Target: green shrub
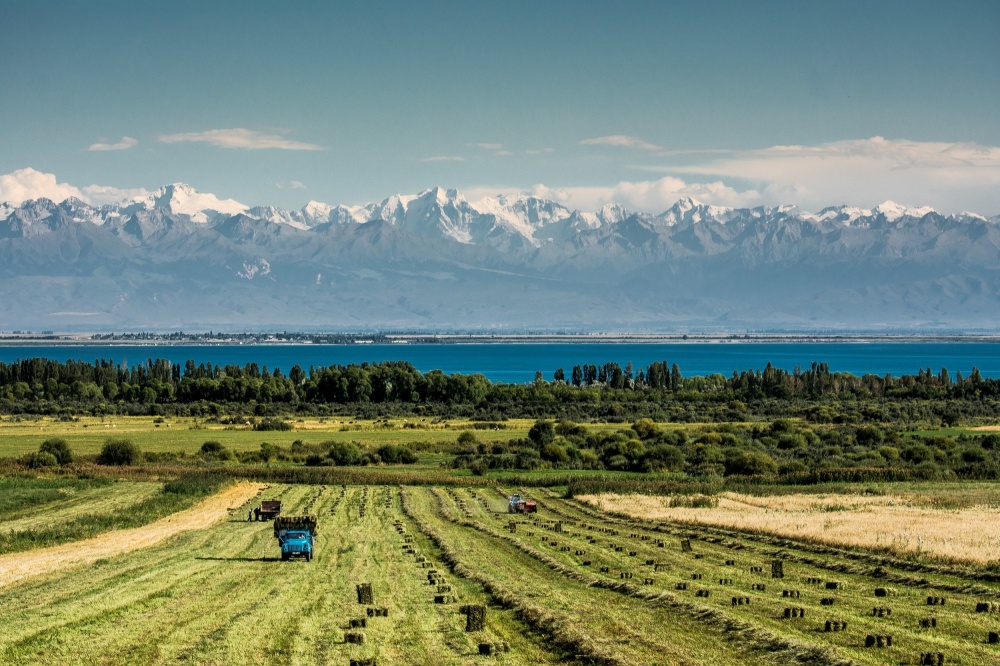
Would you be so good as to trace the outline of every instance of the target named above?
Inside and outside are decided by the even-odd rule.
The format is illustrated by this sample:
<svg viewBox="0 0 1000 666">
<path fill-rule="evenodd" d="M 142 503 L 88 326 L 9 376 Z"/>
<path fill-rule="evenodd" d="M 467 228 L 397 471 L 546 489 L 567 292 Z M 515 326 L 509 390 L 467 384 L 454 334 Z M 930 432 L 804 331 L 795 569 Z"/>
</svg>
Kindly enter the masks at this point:
<svg viewBox="0 0 1000 666">
<path fill-rule="evenodd" d="M 253 430 L 258 431 L 289 431 L 293 430 L 293 425 L 283 420 L 276 418 L 265 418 L 253 425 Z"/>
<path fill-rule="evenodd" d="M 336 442 L 331 445 L 327 456 L 338 466 L 353 465 L 361 464 L 364 454 L 358 445 L 352 442 Z"/>
<path fill-rule="evenodd" d="M 644 440 L 648 440 L 653 438 L 660 434 L 660 429 L 651 419 L 645 418 L 637 420 L 632 426 L 632 429 L 636 432 L 640 439 Z"/>
<path fill-rule="evenodd" d="M 457 444 L 466 447 L 474 446 L 479 443 L 473 432 L 468 430 L 460 433 L 457 438 Z"/>
<path fill-rule="evenodd" d="M 65 465 L 73 462 L 73 455 L 67 441 L 61 438 L 51 438 L 44 441 L 39 448 L 39 452 L 50 454 L 54 457 L 59 465 Z"/>
<path fill-rule="evenodd" d="M 259 458 L 266 463 L 276 459 L 280 452 L 277 446 L 263 441 L 260 447 Z"/>
<path fill-rule="evenodd" d="M 122 466 L 139 464 L 142 460 L 143 456 L 140 450 L 131 440 L 125 439 L 108 439 L 103 446 L 101 451 L 97 458 L 97 463 L 101 465 L 115 465 Z"/>
<path fill-rule="evenodd" d="M 206 454 L 210 454 L 215 455 L 220 453 L 226 449 L 220 442 L 214 441 L 207 441 L 202 444 L 201 449 L 201 453 Z"/>
<path fill-rule="evenodd" d="M 57 458 L 49 452 L 34 452 L 26 455 L 22 460 L 25 465 L 32 469 L 36 469 L 56 466 L 59 464 Z"/>
<path fill-rule="evenodd" d="M 528 432 L 529 439 L 540 449 L 554 440 L 555 436 L 555 429 L 554 424 L 550 421 L 546 421 L 539 419 Z"/>
<path fill-rule="evenodd" d="M 751 451 L 739 450 L 726 457 L 725 470 L 726 475 L 743 475 L 747 476 L 760 475 L 774 475 L 778 470 L 778 465 L 772 457 L 762 451 Z"/>
<path fill-rule="evenodd" d="M 391 444 L 383 444 L 376 452 L 379 458 L 383 462 L 393 464 L 399 463 L 406 464 L 412 464 L 419 461 L 419 457 L 409 448 L 405 446 L 399 446 Z"/>
<path fill-rule="evenodd" d="M 981 445 L 984 449 L 993 450 L 1000 449 L 1000 434 L 992 433 L 985 436 L 981 439 Z"/>
<path fill-rule="evenodd" d="M 235 454 L 220 443 L 215 441 L 208 441 L 203 443 L 200 452 L 202 458 L 207 461 L 227 461 L 236 459 Z M 149 457 L 149 452 L 146 456 L 147 461 L 151 461 Z"/>
</svg>

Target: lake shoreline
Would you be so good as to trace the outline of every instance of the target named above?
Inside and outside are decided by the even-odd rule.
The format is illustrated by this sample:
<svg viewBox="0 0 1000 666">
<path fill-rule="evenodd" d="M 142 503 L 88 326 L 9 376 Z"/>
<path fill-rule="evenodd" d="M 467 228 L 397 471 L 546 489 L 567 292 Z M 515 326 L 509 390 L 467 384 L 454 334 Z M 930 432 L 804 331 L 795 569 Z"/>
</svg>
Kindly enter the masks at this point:
<svg viewBox="0 0 1000 666">
<path fill-rule="evenodd" d="M 167 337 L 136 339 L 132 337 L 95 337 L 88 335 L 27 336 L 0 334 L 0 346 L 76 346 L 80 347 L 103 346 L 167 347 L 186 346 L 332 346 L 405 344 L 425 345 L 448 344 L 775 344 L 792 344 L 951 343 L 1000 343 L 1000 334 L 743 334 L 550 334 L 398 334 L 373 336 L 361 334 L 296 334 L 300 339 L 278 339 L 270 335 L 243 333 L 220 338 L 196 338 L 174 339 Z M 338 341 L 317 340 L 331 335 L 344 339 Z"/>
</svg>

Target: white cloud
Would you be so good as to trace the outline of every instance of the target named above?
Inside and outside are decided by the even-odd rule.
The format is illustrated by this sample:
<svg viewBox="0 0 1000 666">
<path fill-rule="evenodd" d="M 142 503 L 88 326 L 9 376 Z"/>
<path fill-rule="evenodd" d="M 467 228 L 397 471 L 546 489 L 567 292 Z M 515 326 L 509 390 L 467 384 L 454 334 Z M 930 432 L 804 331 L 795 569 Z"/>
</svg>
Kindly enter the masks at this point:
<svg viewBox="0 0 1000 666">
<path fill-rule="evenodd" d="M 278 182 L 274 185 L 279 189 L 294 189 L 292 190 L 306 189 L 306 185 L 300 181 L 294 180 L 287 182 Z"/>
<path fill-rule="evenodd" d="M 449 161 L 458 162 L 464 162 L 466 158 L 459 156 L 433 156 L 425 158 L 418 160 L 421 162 L 445 162 Z"/>
<path fill-rule="evenodd" d="M 491 151 L 496 155 L 501 156 L 509 156 L 513 154 L 510 150 L 504 148 L 504 145 L 500 143 L 481 142 L 479 143 L 466 143 L 467 146 L 481 149 Z"/>
<path fill-rule="evenodd" d="M 98 206 L 148 194 L 147 190 L 140 188 L 125 189 L 109 186 L 91 185 L 81 188 L 65 183 L 60 183 L 54 174 L 41 172 L 29 167 L 8 174 L 0 175 L 0 202 L 5 201 L 17 204 L 30 199 L 46 198 L 59 203 L 70 197 L 74 197 L 91 204 Z"/>
<path fill-rule="evenodd" d="M 580 141 L 580 145 L 591 145 L 608 146 L 629 148 L 646 151 L 660 151 L 664 149 L 660 146 L 647 142 L 639 138 L 626 135 L 609 135 Z"/>
<path fill-rule="evenodd" d="M 65 183 L 59 183 L 55 175 L 41 172 L 29 167 L 17 170 L 8 174 L 0 175 L 0 200 L 18 204 L 30 199 L 47 198 L 56 202 L 60 202 L 70 197 L 76 197 L 86 201 L 87 197 L 76 187 Z"/>
<path fill-rule="evenodd" d="M 554 152 L 554 148 L 549 147 L 542 149 L 529 149 L 525 151 L 525 154 L 530 155 L 538 155 L 543 154 L 550 153 Z"/>
<path fill-rule="evenodd" d="M 791 145 L 744 151 L 733 151 L 684 165 L 657 167 L 666 172 L 741 179 L 759 184 L 763 191 L 763 201 L 769 205 L 791 203 L 813 211 L 835 203 L 869 207 L 890 199 L 912 206 L 929 205 L 945 213 L 967 210 L 990 214 L 1000 211 L 1000 148 L 969 143 L 925 142 L 874 138 L 842 141 L 811 146 Z"/>
<path fill-rule="evenodd" d="M 158 137 L 161 143 L 201 142 L 224 148 L 255 150 L 261 149 L 304 150 L 308 151 L 325 150 L 322 146 L 286 139 L 279 135 L 271 134 L 240 128 L 216 129 L 200 132 L 169 134 Z"/>
<path fill-rule="evenodd" d="M 115 203 L 128 199 L 144 197 L 148 195 L 149 191 L 143 188 L 119 188 L 111 186 L 90 185 L 82 188 L 84 196 L 82 198 L 90 203 L 98 206 Z"/>
<path fill-rule="evenodd" d="M 138 144 L 138 140 L 128 136 L 124 136 L 119 142 L 111 144 L 107 143 L 95 143 L 89 146 L 88 151 L 116 151 L 127 150 Z"/>
<path fill-rule="evenodd" d="M 679 178 L 668 176 L 657 180 L 647 181 L 623 181 L 614 186 L 574 187 L 550 187 L 538 183 L 527 192 L 533 196 L 554 200 L 572 209 L 594 211 L 608 203 L 620 203 L 630 210 L 659 214 L 682 198 L 691 197 L 703 203 L 731 207 L 751 207 L 760 204 L 761 194 L 753 189 L 739 191 L 719 181 L 704 183 L 688 183 Z"/>
</svg>

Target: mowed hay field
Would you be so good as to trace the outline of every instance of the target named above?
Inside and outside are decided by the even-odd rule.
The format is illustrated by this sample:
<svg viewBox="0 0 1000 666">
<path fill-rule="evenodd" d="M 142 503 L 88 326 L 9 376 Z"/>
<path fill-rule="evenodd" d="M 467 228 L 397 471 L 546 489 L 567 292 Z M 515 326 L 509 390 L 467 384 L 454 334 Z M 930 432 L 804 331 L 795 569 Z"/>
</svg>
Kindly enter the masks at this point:
<svg viewBox="0 0 1000 666">
<path fill-rule="evenodd" d="M 382 664 L 478 664 L 478 643 L 506 644 L 511 650 L 491 659 L 500 664 L 554 663 L 563 658 L 505 609 L 490 607 L 485 630 L 467 634 L 459 604 L 488 605 L 489 598 L 478 585 L 450 575 L 425 537 L 413 532 L 413 545 L 432 566 L 417 566 L 417 556 L 403 553 L 404 538 L 393 525 L 402 518 L 398 490 L 390 488 L 348 489 L 308 486 L 269 487 L 262 497 L 282 499 L 289 514 L 311 509 L 321 517 L 315 560 L 282 562 L 270 523 L 245 522 L 246 512 L 260 497 L 231 510 L 228 518 L 208 528 L 186 532 L 156 546 L 98 560 L 92 566 L 67 568 L 0 589 L 5 628 L 0 640 L 0 664 L 347 664 L 352 660 L 376 658 Z M 450 587 L 455 603 L 434 604 L 437 587 L 428 583 L 428 571 L 437 571 Z M 355 585 L 371 583 L 375 605 L 359 605 Z M 364 633 L 363 645 L 345 643 L 346 633 Z M 367 617 L 367 608 L 387 608 L 386 617 Z M 364 620 L 367 627 L 350 630 L 351 620 Z"/>
<path fill-rule="evenodd" d="M 660 496 L 602 494 L 577 498 L 604 510 L 640 518 L 727 527 L 753 532 L 762 532 L 820 543 L 874 549 L 899 555 L 918 555 L 949 561 L 986 565 L 1000 565 L 1000 509 L 994 503 L 966 506 L 936 507 L 925 498 L 906 493 L 878 495 L 840 494 L 803 494 L 760 496 L 727 492 L 717 495 L 718 504 L 714 507 L 671 506 L 673 498 Z"/>
<path fill-rule="evenodd" d="M 1000 631 L 1000 581 L 971 569 L 915 565 L 885 557 L 723 529 L 625 518 L 543 491 L 525 491 L 541 503 L 538 515 L 509 515 L 503 490 L 431 487 L 274 485 L 228 512 L 225 518 L 142 549 L 105 556 L 88 566 L 73 565 L 0 587 L 5 629 L 0 636 L 0 664 L 37 664 L 483 664 L 595 663 L 600 664 L 916 664 L 928 653 L 950 664 L 986 664 L 1000 661 L 1000 644 L 988 644 L 989 633 Z M 320 521 L 316 559 L 281 562 L 270 523 L 245 522 L 248 507 L 269 498 L 281 498 L 287 513 L 315 512 Z M 485 606 L 485 628 L 467 632 L 467 606 Z M 372 603 L 359 603 L 357 584 L 371 584 Z M 493 655 L 480 656 L 480 644 Z"/>
</svg>

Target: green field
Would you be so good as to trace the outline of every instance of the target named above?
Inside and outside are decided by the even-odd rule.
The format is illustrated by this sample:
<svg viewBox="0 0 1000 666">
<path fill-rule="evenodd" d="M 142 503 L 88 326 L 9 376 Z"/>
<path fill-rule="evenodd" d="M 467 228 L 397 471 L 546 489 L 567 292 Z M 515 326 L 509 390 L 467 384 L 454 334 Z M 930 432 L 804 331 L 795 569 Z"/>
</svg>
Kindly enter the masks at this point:
<svg viewBox="0 0 1000 666">
<path fill-rule="evenodd" d="M 265 496 L 282 498 L 287 514 L 310 510 L 321 518 L 315 560 L 282 562 L 269 524 L 242 520 L 254 500 L 231 510 L 229 520 L 182 534 L 155 546 L 100 560 L 94 567 L 72 567 L 0 588 L 6 630 L 0 638 L 0 662 L 14 664 L 341 664 L 373 658 L 380 664 L 567 663 L 640 664 L 911 664 L 924 653 L 944 653 L 949 664 L 987 664 L 1000 657 L 1000 646 L 986 644 L 987 633 L 1000 627 L 997 612 L 976 613 L 976 603 L 1000 601 L 1000 582 L 986 574 L 724 530 L 625 520 L 542 490 L 530 492 L 542 505 L 537 516 L 509 516 L 501 489 L 294 485 L 270 487 Z M 80 490 L 72 499 L 39 502 L 39 516 L 98 509 L 115 496 L 121 503 L 139 502 L 150 490 L 137 483 L 110 483 Z M 486 629 L 467 633 L 462 605 L 486 605 Z M 374 605 L 358 604 L 355 585 L 372 584 Z M 868 636 L 892 636 L 892 647 L 863 647 Z M 488 657 L 479 656 L 479 644 L 510 648 Z M 782 561 L 784 578 L 772 578 L 772 561 Z M 367 617 L 369 607 L 389 609 L 387 617 Z M 364 634 L 363 645 L 344 642 L 351 632 Z M 847 623 L 843 631 L 825 631 L 827 621 Z M 784 618 L 785 609 L 802 609 L 804 617 Z M 873 616 L 873 608 L 891 608 L 889 616 Z M 927 605 L 927 597 L 946 599 L 945 605 Z M 350 629 L 350 621 L 363 619 L 367 627 Z M 23 507 L 10 522 L 26 520 Z M 887 588 L 888 597 L 876 597 L 876 588 Z"/>
<path fill-rule="evenodd" d="M 386 443 L 413 446 L 419 452 L 453 452 L 458 435 L 464 430 L 472 430 L 481 442 L 525 438 L 534 421 L 529 419 L 514 419 L 504 422 L 504 430 L 473 430 L 473 424 L 467 420 L 407 419 L 367 420 L 347 418 L 287 419 L 294 429 L 287 431 L 255 431 L 244 424 L 226 425 L 193 418 L 113 417 L 79 417 L 71 422 L 49 417 L 0 417 L 0 457 L 14 457 L 37 450 L 42 441 L 56 437 L 66 439 L 75 454 L 94 456 L 109 437 L 132 439 L 142 450 L 160 453 L 196 453 L 205 441 L 216 441 L 235 451 L 257 450 L 263 441 L 287 447 L 298 440 L 310 445 L 333 441 L 357 442 L 366 447 L 376 447 Z M 612 431 L 622 428 L 624 424 L 588 424 L 593 432 Z M 690 425 L 674 425 L 669 427 L 690 428 Z"/>
<path fill-rule="evenodd" d="M 441 446 L 454 444 L 462 422 L 441 423 L 417 422 L 418 428 L 404 428 L 401 420 L 389 423 L 348 419 L 333 419 L 289 420 L 295 429 L 288 431 L 255 431 L 244 425 L 224 425 L 191 418 L 163 418 L 158 422 L 152 417 L 117 417 L 111 418 L 81 417 L 76 421 L 66 421 L 45 417 L 36 420 L 14 419 L 0 419 L 0 457 L 9 457 L 35 451 L 44 440 L 55 437 L 66 439 L 75 453 L 82 455 L 97 454 L 108 437 L 130 438 L 145 451 L 161 453 L 195 453 L 205 441 L 216 441 L 235 451 L 258 449 L 262 441 L 288 447 L 297 439 L 309 444 L 331 441 L 356 441 L 368 446 L 377 446 L 384 443 L 427 443 Z M 504 437 L 525 436 L 531 422 L 525 421 L 513 430 L 500 431 Z"/>
</svg>

